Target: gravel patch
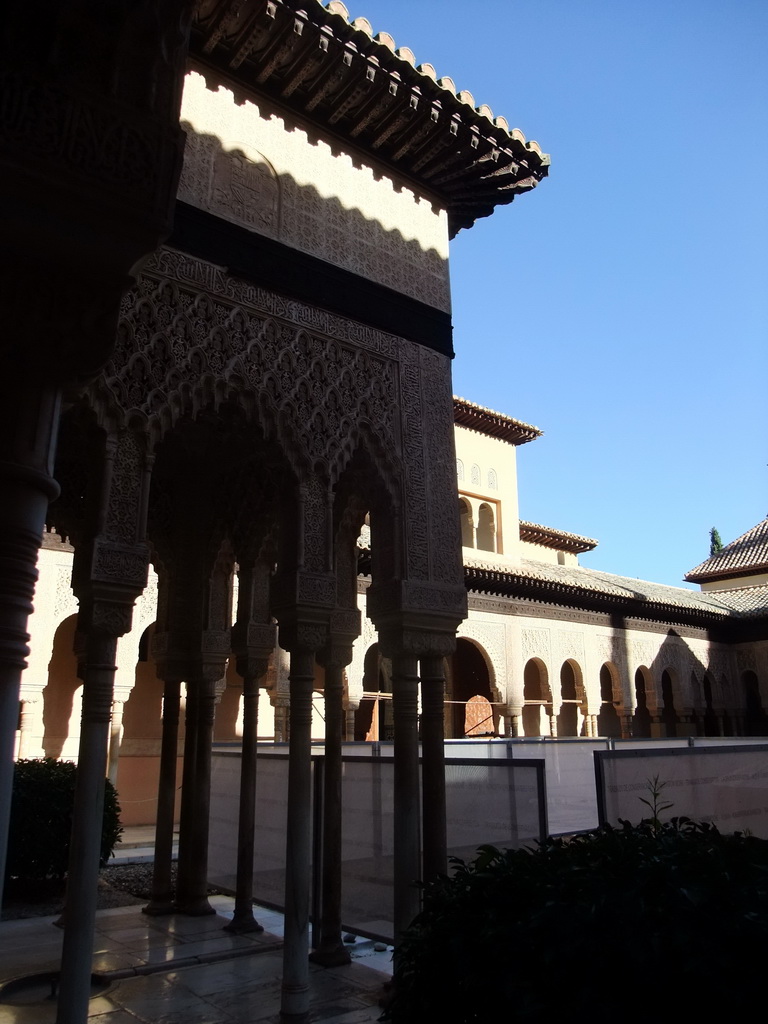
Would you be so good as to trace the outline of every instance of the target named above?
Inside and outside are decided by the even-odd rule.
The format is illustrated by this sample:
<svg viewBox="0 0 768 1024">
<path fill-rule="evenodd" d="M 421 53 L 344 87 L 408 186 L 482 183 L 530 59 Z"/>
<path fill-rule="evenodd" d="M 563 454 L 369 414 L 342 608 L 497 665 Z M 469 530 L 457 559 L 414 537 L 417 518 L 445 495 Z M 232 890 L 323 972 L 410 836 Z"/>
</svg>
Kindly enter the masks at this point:
<svg viewBox="0 0 768 1024">
<path fill-rule="evenodd" d="M 97 909 L 105 909 L 146 903 L 150 899 L 153 868 L 153 863 L 109 864 L 100 871 L 97 899 Z M 33 885 L 29 884 L 23 888 L 11 883 L 7 885 L 0 919 L 4 921 L 56 915 L 61 913 L 64 905 L 65 887 L 63 883 L 40 882 Z M 175 884 L 176 865 L 173 866 L 173 879 Z"/>
</svg>

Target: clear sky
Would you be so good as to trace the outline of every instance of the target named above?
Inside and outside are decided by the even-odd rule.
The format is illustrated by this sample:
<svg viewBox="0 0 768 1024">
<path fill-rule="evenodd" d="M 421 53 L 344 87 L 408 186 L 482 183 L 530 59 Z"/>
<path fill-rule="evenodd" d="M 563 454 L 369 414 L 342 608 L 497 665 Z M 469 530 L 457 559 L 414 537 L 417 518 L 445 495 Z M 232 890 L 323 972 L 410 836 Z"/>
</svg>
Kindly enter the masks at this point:
<svg viewBox="0 0 768 1024">
<path fill-rule="evenodd" d="M 768 1 L 750 0 L 347 0 L 351 18 L 362 16 L 447 77 L 551 153 L 550 176 L 537 188 L 457 236 L 451 247 L 456 394 L 543 428 L 545 437 L 518 449 L 521 518 L 597 538 L 600 545 L 581 564 L 614 573 L 680 585 L 684 573 L 708 556 L 711 525 L 727 543 L 768 515 L 768 53 Z"/>
</svg>

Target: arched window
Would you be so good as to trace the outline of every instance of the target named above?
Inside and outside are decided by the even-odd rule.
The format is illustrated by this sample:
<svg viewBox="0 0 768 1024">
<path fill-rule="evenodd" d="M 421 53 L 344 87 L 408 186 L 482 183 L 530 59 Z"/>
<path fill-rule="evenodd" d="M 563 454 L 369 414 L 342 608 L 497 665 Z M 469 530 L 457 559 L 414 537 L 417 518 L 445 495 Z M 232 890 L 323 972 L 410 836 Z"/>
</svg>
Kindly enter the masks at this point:
<svg viewBox="0 0 768 1024">
<path fill-rule="evenodd" d="M 614 698 L 615 681 L 614 674 L 615 668 L 611 665 L 604 663 L 600 670 L 599 676 L 601 696 L 601 705 L 598 717 L 598 735 L 602 736 L 621 737 L 621 724 L 616 709 Z"/>
<path fill-rule="evenodd" d="M 494 468 L 488 471 L 488 485 L 489 489 L 494 490 L 498 490 L 497 474 Z"/>
<path fill-rule="evenodd" d="M 464 465 L 462 459 L 457 459 L 456 462 L 457 479 L 460 481 L 464 481 Z"/>
<path fill-rule="evenodd" d="M 477 464 L 473 464 L 471 471 L 471 484 L 480 486 L 481 482 L 481 473 L 480 468 Z"/>
<path fill-rule="evenodd" d="M 524 690 L 523 727 L 525 736 L 538 736 L 550 734 L 550 729 L 547 712 L 551 713 L 551 705 L 546 667 L 539 659 L 530 659 L 524 667 Z"/>
<path fill-rule="evenodd" d="M 462 547 L 474 548 L 474 527 L 471 508 L 468 502 L 464 498 L 459 498 L 459 509 L 461 529 Z"/>
<path fill-rule="evenodd" d="M 647 688 L 646 675 L 647 669 L 641 667 L 636 670 L 635 677 L 635 690 L 636 706 L 632 726 L 633 738 L 648 738 L 651 734 L 651 716 L 647 703 Z"/>
<path fill-rule="evenodd" d="M 677 716 L 674 701 L 674 689 L 672 676 L 669 671 L 665 670 L 662 673 L 661 682 L 663 707 L 662 708 L 662 719 L 666 727 L 666 733 L 667 737 L 673 738 L 677 736 Z"/>
<path fill-rule="evenodd" d="M 495 519 L 493 510 L 489 504 L 484 503 L 480 505 L 479 512 L 477 534 L 477 545 L 478 549 L 492 552 L 496 552 L 496 540 Z"/>
</svg>

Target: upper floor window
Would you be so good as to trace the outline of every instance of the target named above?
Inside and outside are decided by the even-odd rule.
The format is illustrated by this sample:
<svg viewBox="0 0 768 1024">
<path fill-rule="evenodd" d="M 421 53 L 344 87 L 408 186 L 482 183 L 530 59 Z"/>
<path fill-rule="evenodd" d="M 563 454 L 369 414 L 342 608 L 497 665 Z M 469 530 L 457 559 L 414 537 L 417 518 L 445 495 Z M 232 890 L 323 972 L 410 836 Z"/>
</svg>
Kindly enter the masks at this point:
<svg viewBox="0 0 768 1024">
<path fill-rule="evenodd" d="M 479 508 L 477 532 L 477 548 L 481 550 L 492 552 L 496 552 L 496 531 L 494 511 L 488 503 L 482 503 Z"/>
<path fill-rule="evenodd" d="M 475 546 L 474 541 L 474 527 L 471 508 L 468 502 L 463 498 L 459 498 L 459 507 L 461 530 L 462 546 L 472 548 Z"/>
<path fill-rule="evenodd" d="M 481 474 L 480 467 L 476 464 L 474 464 L 471 469 L 471 483 L 474 485 L 481 485 Z"/>
<path fill-rule="evenodd" d="M 464 465 L 462 459 L 456 459 L 456 466 L 457 478 L 460 482 L 464 480 Z"/>
<path fill-rule="evenodd" d="M 488 477 L 487 477 L 489 489 L 494 490 L 498 489 L 497 473 L 496 473 L 495 469 L 490 469 L 488 472 Z"/>
</svg>

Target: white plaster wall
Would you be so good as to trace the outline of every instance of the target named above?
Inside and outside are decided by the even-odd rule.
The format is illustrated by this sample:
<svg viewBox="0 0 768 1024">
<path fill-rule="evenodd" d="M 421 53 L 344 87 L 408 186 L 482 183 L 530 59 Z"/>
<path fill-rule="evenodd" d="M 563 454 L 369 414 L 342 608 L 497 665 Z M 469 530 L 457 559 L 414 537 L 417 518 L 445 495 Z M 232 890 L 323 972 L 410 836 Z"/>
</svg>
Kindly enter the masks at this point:
<svg viewBox="0 0 768 1024">
<path fill-rule="evenodd" d="M 568 566 L 576 566 L 579 564 L 577 554 L 570 552 L 564 552 L 551 548 L 521 540 L 520 543 L 520 552 L 521 558 L 542 562 L 549 564 L 558 564 Z"/>
<path fill-rule="evenodd" d="M 185 80 L 181 119 L 189 128 L 179 199 L 445 311 L 450 310 L 447 213 L 433 204 L 433 198 L 416 192 L 413 185 L 372 161 L 367 154 L 343 151 L 337 138 L 320 139 L 314 126 L 310 133 L 301 121 L 263 100 L 235 100 L 231 91 L 221 86 L 209 90 L 202 75 L 192 70 Z"/>
<path fill-rule="evenodd" d="M 768 573 L 765 573 L 738 578 L 719 581 L 705 582 L 700 585 L 701 591 L 717 591 L 738 589 L 768 584 Z"/>
<path fill-rule="evenodd" d="M 477 528 L 480 503 L 487 502 L 497 511 L 497 543 L 500 550 L 495 553 L 467 548 L 463 549 L 464 558 L 498 562 L 509 565 L 520 561 L 518 493 L 515 446 L 505 441 L 456 425 L 455 430 L 456 457 L 463 467 L 463 479 L 458 480 L 459 495 L 468 499 L 472 507 L 475 528 Z M 489 486 L 489 471 L 495 471 L 497 484 L 495 489 Z M 479 470 L 479 481 L 472 478 L 473 466 Z"/>
</svg>

